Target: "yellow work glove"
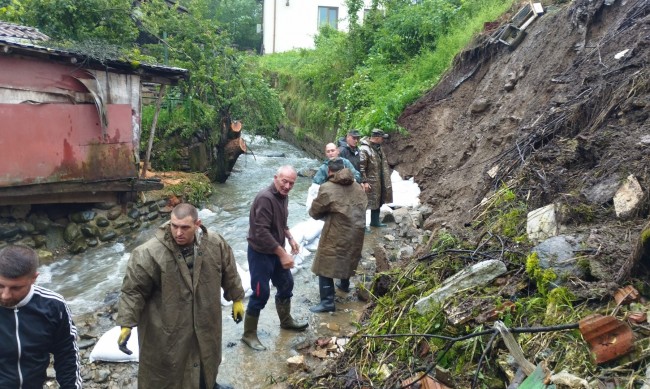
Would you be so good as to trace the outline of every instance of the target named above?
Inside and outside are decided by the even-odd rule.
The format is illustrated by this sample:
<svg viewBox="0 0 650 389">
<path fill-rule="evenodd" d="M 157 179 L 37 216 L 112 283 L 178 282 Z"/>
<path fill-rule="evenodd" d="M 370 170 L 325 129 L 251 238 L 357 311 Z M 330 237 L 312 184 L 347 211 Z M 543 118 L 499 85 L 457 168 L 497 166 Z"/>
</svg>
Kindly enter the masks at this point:
<svg viewBox="0 0 650 389">
<path fill-rule="evenodd" d="M 119 334 L 118 341 L 119 350 L 128 355 L 132 355 L 132 351 L 130 350 L 126 347 L 128 339 L 130 338 L 131 332 L 131 328 L 129 327 L 121 327 L 120 336 Z"/>
<path fill-rule="evenodd" d="M 238 323 L 242 321 L 244 316 L 244 308 L 242 300 L 238 300 L 233 303 L 232 312 L 232 317 L 235 322 Z"/>
</svg>

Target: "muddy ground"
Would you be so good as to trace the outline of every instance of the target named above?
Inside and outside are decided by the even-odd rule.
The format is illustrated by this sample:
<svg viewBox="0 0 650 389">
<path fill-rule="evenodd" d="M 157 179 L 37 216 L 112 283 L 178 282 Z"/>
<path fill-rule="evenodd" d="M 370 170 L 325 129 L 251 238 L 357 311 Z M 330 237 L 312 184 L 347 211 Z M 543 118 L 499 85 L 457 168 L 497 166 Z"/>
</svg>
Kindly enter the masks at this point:
<svg viewBox="0 0 650 389">
<path fill-rule="evenodd" d="M 507 182 L 532 210 L 553 202 L 568 205 L 570 209 L 588 209 L 588 217 L 576 213 L 562 223 L 569 232 L 593 234 L 602 262 L 614 270 L 629 256 L 648 214 L 650 123 L 650 74 L 647 67 L 650 56 L 650 6 L 647 0 L 612 1 L 610 6 L 601 0 L 589 1 L 580 0 L 569 4 L 544 5 L 545 13 L 526 28 L 523 40 L 515 48 L 492 40 L 495 29 L 484 31 L 475 44 L 456 59 L 456 64 L 439 85 L 403 112 L 398 122 L 409 133 L 394 135 L 386 145 L 390 164 L 404 176 L 413 176 L 422 189 L 420 200 L 433 207 L 433 213 L 426 222 L 426 227 L 436 230 L 443 226 L 458 231 L 469 225 L 477 211 L 477 205 L 496 188 Z M 619 220 L 615 214 L 611 197 L 629 174 L 635 175 L 646 193 L 644 204 L 630 220 Z M 492 169 L 498 169 L 493 177 L 487 173 Z M 512 14 L 503 17 L 501 23 L 509 20 Z"/>
</svg>

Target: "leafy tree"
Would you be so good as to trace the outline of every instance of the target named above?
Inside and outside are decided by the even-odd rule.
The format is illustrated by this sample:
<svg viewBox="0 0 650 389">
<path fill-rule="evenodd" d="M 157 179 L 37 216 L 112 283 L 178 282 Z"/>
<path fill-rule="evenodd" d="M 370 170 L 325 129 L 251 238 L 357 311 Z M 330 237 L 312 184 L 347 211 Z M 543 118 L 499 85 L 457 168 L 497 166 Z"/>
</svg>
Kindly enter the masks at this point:
<svg viewBox="0 0 650 389">
<path fill-rule="evenodd" d="M 23 25 L 37 27 L 41 31 L 54 39 L 74 41 L 78 42 L 87 40 L 98 39 L 112 44 L 127 45 L 133 42 L 139 33 L 132 15 L 133 8 L 131 0 L 47 0 L 6 0 L 0 10 L 0 19 Z"/>
<path fill-rule="evenodd" d="M 257 25 L 262 23 L 262 5 L 260 1 L 256 0 L 220 0 L 214 2 L 214 18 L 230 36 L 233 43 L 239 50 L 251 50 L 259 53 L 261 48 L 262 40 L 262 34 L 257 32 Z"/>
</svg>

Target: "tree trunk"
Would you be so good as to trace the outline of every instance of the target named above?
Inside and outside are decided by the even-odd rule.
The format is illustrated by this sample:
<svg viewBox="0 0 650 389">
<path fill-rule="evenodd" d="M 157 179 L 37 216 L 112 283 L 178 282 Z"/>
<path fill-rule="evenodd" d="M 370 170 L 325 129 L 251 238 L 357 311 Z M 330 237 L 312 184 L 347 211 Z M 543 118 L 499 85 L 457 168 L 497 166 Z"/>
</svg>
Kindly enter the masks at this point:
<svg viewBox="0 0 650 389">
<path fill-rule="evenodd" d="M 220 127 L 221 129 L 220 139 L 218 143 L 215 147 L 213 166 L 210 172 L 210 179 L 215 182 L 224 183 L 229 176 L 239 156 L 246 152 L 246 145 L 241 135 L 241 122 L 237 121 L 231 121 L 228 116 L 223 116 Z"/>
</svg>

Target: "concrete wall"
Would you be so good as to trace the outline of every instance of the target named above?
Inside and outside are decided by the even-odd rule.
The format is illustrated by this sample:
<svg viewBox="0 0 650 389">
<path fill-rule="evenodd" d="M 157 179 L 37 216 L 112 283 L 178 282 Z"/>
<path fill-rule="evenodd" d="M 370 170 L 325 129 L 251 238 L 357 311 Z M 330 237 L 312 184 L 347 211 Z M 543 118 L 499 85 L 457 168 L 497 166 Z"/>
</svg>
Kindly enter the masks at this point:
<svg viewBox="0 0 650 389">
<path fill-rule="evenodd" d="M 318 31 L 318 7 L 338 7 L 338 31 L 348 31 L 349 24 L 347 8 L 344 0 L 264 0 L 263 7 L 263 41 L 265 54 L 287 51 L 298 48 L 314 48 L 314 37 Z M 359 21 L 363 21 L 363 8 L 359 13 Z M 366 8 L 370 8 L 371 0 L 366 0 Z"/>
</svg>

